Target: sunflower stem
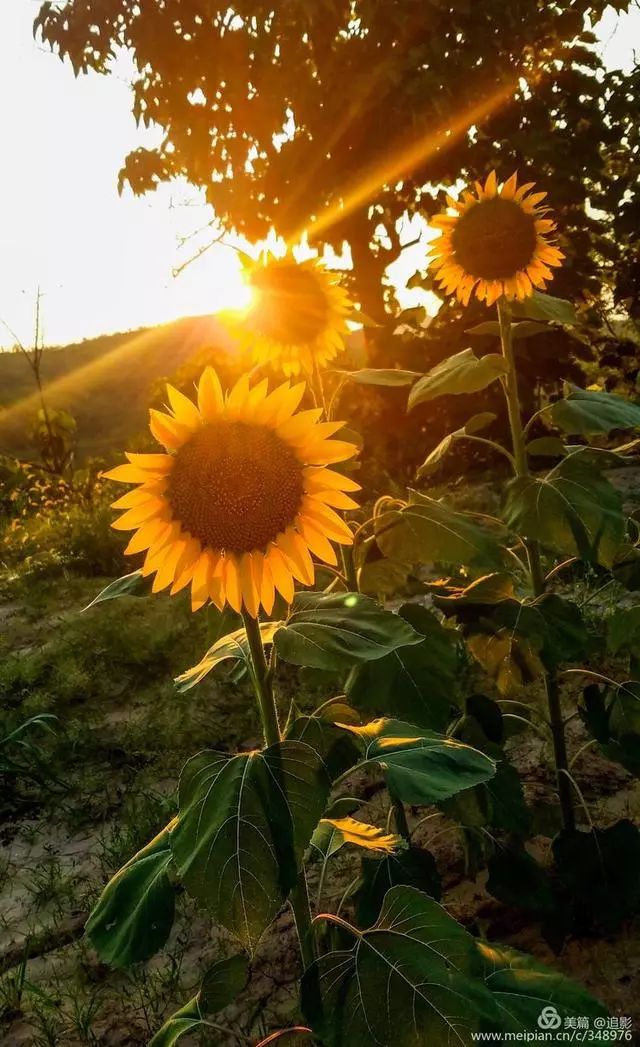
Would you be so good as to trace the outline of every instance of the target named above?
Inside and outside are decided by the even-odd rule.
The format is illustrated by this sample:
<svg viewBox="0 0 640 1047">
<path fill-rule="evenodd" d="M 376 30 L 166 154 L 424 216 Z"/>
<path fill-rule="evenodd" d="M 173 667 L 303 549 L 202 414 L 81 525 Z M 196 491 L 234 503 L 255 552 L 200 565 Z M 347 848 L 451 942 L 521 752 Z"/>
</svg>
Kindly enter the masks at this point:
<svg viewBox="0 0 640 1047">
<path fill-rule="evenodd" d="M 344 572 L 346 579 L 348 591 L 355 593 L 359 592 L 357 574 L 354 555 L 353 546 L 341 546 L 341 554 Z"/>
<path fill-rule="evenodd" d="M 512 313 L 510 303 L 503 297 L 498 299 L 497 306 L 502 352 L 507 368 L 503 383 L 506 397 L 516 476 L 521 479 L 530 475 L 520 408 L 516 365 L 513 351 L 512 330 Z M 575 817 L 570 780 L 568 776 L 568 760 L 557 673 L 552 670 L 545 674 L 544 680 L 550 724 L 552 733 L 558 793 L 564 829 L 571 830 L 575 829 Z M 541 564 L 538 542 L 525 540 L 533 592 L 535 597 L 541 596 L 545 589 L 545 579 Z"/>
<path fill-rule="evenodd" d="M 258 620 L 252 616 L 243 608 L 242 614 L 249 647 L 251 675 L 261 717 L 265 746 L 277 745 L 282 740 L 273 688 L 273 678 L 268 666 Z M 302 962 L 305 970 L 311 965 L 316 957 L 308 890 L 305 872 L 302 867 L 289 899 L 293 913 L 299 940 Z"/>
</svg>

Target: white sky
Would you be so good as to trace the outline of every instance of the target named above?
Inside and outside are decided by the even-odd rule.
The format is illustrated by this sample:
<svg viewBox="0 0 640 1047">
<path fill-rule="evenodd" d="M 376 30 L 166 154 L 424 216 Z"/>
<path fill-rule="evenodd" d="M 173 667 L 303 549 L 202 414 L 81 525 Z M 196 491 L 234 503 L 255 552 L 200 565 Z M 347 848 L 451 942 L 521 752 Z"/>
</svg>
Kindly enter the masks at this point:
<svg viewBox="0 0 640 1047">
<path fill-rule="evenodd" d="M 76 80 L 70 66 L 34 42 L 31 27 L 40 0 L 0 0 L 0 266 L 0 320 L 7 322 L 26 345 L 32 342 L 36 287 L 41 285 L 44 338 L 51 345 L 165 321 L 181 316 L 211 312 L 230 303 L 239 262 L 233 249 L 218 245 L 174 279 L 171 270 L 192 255 L 199 241 L 180 247 L 178 238 L 199 229 L 213 216 L 196 191 L 184 184 L 161 187 L 157 192 L 138 199 L 128 190 L 119 198 L 116 179 L 125 155 L 139 144 L 152 145 L 160 138 L 157 132 L 138 129 L 130 112 L 129 67 L 126 60 L 118 64 L 116 75 L 102 76 L 91 73 Z M 618 18 L 610 8 L 598 29 L 608 65 L 629 68 L 633 62 L 633 40 L 640 50 L 640 11 L 637 7 L 629 16 Z M 14 340 L 0 328 L 0 347 Z"/>
</svg>

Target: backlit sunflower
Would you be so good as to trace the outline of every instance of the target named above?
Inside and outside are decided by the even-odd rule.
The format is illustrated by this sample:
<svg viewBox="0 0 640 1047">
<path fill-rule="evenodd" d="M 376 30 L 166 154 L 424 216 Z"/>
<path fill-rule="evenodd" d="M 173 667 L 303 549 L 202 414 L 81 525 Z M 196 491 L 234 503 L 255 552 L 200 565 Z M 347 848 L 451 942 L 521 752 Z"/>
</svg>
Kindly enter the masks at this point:
<svg viewBox="0 0 640 1047">
<path fill-rule="evenodd" d="M 311 586 L 315 577 L 311 553 L 329 565 L 338 562 L 331 542 L 351 544 L 352 531 L 333 509 L 353 509 L 357 504 L 346 494 L 360 489 L 356 482 L 327 467 L 352 457 L 358 449 L 349 442 L 330 439 L 345 423 L 320 421 L 321 410 L 296 411 L 304 394 L 304 383 L 284 383 L 269 394 L 266 379 L 251 389 L 246 375 L 224 396 L 217 373 L 209 366 L 200 377 L 196 403 L 168 385 L 169 413 L 151 410 L 150 430 L 167 453 L 127 454 L 128 462 L 104 474 L 112 480 L 138 485 L 112 505 L 126 511 L 113 525 L 116 529 L 136 531 L 125 551 L 130 554 L 146 551 L 142 574 L 155 574 L 154 593 L 170 587 L 172 596 L 190 584 L 194 611 L 210 600 L 221 609 L 227 602 L 238 612 L 244 607 L 255 618 L 261 605 L 270 614 L 277 589 L 289 604 L 294 596 L 294 579 Z"/>
<path fill-rule="evenodd" d="M 304 372 L 310 375 L 316 368 L 323 368 L 342 351 L 348 329 L 346 321 L 353 310 L 349 298 L 337 281 L 337 277 L 316 260 L 298 262 L 289 254 L 280 259 L 269 256 L 251 266 L 247 274 L 247 280 L 252 292 L 251 304 L 242 317 L 242 324 L 237 333 L 244 346 L 249 350 L 255 363 L 270 366 L 290 376 Z"/>
<path fill-rule="evenodd" d="M 441 215 L 431 220 L 432 225 L 441 229 L 443 233 L 430 249 L 430 265 L 435 269 L 438 282 L 447 293 L 455 293 L 462 304 L 467 305 L 474 290 L 478 298 L 491 305 L 501 296 L 523 300 L 534 292 L 535 288 L 543 289 L 553 276 L 549 266 L 559 266 L 564 255 L 548 237 L 556 228 L 555 222 L 548 216 L 549 208 L 538 206 L 546 196 L 546 192 L 530 193 L 535 183 L 528 183 L 518 187 L 515 173 L 500 187 L 494 170 L 483 185 L 475 183 L 476 194 L 466 189 L 459 201 L 447 196 L 448 205 L 457 213 Z"/>
</svg>

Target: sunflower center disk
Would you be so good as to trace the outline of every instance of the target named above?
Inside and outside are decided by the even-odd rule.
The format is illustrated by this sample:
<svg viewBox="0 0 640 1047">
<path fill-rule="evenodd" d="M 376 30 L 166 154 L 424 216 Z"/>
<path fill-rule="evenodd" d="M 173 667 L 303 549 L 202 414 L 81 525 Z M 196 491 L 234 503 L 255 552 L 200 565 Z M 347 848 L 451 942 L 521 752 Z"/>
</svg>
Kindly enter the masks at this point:
<svg viewBox="0 0 640 1047">
<path fill-rule="evenodd" d="M 253 284 L 257 291 L 257 301 L 253 308 L 254 317 L 264 336 L 282 344 L 293 345 L 305 345 L 312 342 L 325 331 L 328 317 L 328 304 L 326 294 L 317 276 L 293 263 L 259 270 L 254 274 Z"/>
<path fill-rule="evenodd" d="M 256 550 L 264 551 L 269 542 L 294 521 L 304 496 L 302 466 L 292 450 L 268 428 L 240 422 L 221 422 L 209 424 L 197 433 L 178 451 L 170 480 L 168 499 L 181 526 L 206 547 L 240 554 Z"/>
<path fill-rule="evenodd" d="M 535 217 L 526 213 L 516 202 L 497 197 L 471 206 L 455 223 L 452 235 L 452 244 L 457 261 L 468 274 L 487 280 L 509 279 L 529 265 L 535 253 L 536 241 Z"/>
</svg>

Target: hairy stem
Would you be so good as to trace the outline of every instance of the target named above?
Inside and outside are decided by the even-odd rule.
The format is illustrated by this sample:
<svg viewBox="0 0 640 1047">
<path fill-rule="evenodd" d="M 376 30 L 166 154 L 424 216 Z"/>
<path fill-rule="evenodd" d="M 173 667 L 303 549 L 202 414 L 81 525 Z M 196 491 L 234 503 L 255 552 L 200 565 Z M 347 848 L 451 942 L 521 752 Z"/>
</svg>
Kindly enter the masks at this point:
<svg viewBox="0 0 640 1047">
<path fill-rule="evenodd" d="M 270 746 L 281 741 L 277 709 L 274 696 L 272 677 L 267 662 L 258 621 L 243 609 L 243 619 L 251 657 L 251 676 L 258 703 L 262 723 L 265 745 Z M 308 968 L 315 959 L 315 944 L 312 928 L 311 913 L 305 872 L 303 867 L 299 873 L 297 882 L 291 893 L 290 902 L 296 924 L 303 967 Z"/>
<path fill-rule="evenodd" d="M 506 397 L 516 476 L 520 478 L 530 476 L 525 441 L 525 430 L 522 423 L 516 367 L 512 341 L 511 308 L 506 299 L 500 298 L 497 304 L 502 351 L 507 368 L 503 383 Z M 571 830 L 575 828 L 575 818 L 570 781 L 568 777 L 568 760 L 557 675 L 554 669 L 545 674 L 545 686 L 553 744 L 558 792 L 564 829 Z M 544 593 L 545 579 L 541 564 L 538 542 L 526 541 L 526 546 L 533 592 L 536 597 Z"/>
</svg>

